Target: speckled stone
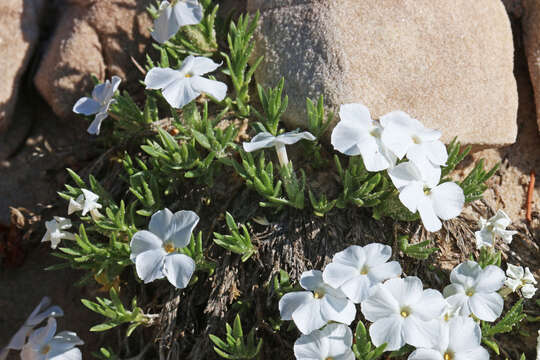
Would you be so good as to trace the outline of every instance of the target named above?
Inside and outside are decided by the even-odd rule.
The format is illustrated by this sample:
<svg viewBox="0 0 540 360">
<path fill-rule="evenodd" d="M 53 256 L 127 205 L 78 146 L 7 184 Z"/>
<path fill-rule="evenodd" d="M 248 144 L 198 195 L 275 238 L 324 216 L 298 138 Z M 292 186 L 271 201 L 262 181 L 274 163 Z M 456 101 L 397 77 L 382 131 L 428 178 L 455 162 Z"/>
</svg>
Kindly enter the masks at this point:
<svg viewBox="0 0 540 360">
<path fill-rule="evenodd" d="M 3 86 L 0 86 L 0 130 L 2 130 L 7 126 L 15 106 L 19 85 L 33 50 L 39 37 L 39 18 L 44 6 L 44 0 L 1 0 L 0 6 L 0 82 Z"/>
<path fill-rule="evenodd" d="M 150 35 L 149 28 L 153 25 L 146 9 L 151 0 L 120 0 L 112 2 L 108 0 L 77 0 L 71 2 L 63 11 L 62 16 L 34 79 L 36 87 L 58 116 L 67 117 L 71 115 L 72 105 L 79 98 L 93 89 L 92 74 L 102 81 L 114 75 L 118 75 L 124 80 L 121 88 L 138 87 L 141 74 L 132 61 L 132 57 L 140 64 L 144 65 L 144 56 L 146 48 L 150 43 Z"/>
<path fill-rule="evenodd" d="M 525 10 L 522 19 L 522 25 L 525 49 L 527 57 L 531 81 L 534 89 L 536 106 L 537 120 L 539 130 L 540 132 L 540 0 L 523 0 Z"/>
<path fill-rule="evenodd" d="M 515 142 L 516 136 L 517 91 L 513 71 L 513 45 L 511 27 L 504 7 L 500 0 L 454 1 L 408 0 L 336 0 L 331 2 L 319 0 L 248 0 L 248 10 L 261 9 L 261 24 L 256 35 L 256 55 L 264 55 L 265 59 L 256 73 L 257 80 L 265 86 L 274 86 L 284 75 L 289 99 L 289 108 L 284 119 L 289 127 L 304 127 L 306 123 L 305 108 L 305 97 L 315 98 L 322 93 L 330 107 L 337 109 L 341 103 L 360 102 L 368 106 L 373 116 L 378 117 L 390 111 L 399 109 L 408 112 L 428 126 L 443 130 L 443 140 L 448 141 L 457 135 L 463 143 L 501 146 Z"/>
</svg>

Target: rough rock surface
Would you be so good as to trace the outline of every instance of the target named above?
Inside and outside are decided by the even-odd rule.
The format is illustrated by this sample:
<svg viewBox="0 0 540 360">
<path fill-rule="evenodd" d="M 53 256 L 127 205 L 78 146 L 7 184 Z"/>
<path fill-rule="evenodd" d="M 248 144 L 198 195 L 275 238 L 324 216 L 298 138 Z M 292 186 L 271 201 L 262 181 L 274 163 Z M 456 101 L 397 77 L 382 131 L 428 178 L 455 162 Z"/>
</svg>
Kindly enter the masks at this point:
<svg viewBox="0 0 540 360">
<path fill-rule="evenodd" d="M 457 135 L 462 142 L 486 145 L 501 145 L 514 143 L 516 136 L 517 91 L 513 71 L 513 48 L 511 28 L 505 9 L 500 0 L 458 1 L 446 2 L 423 0 L 338 0 L 330 2 L 318 0 L 248 0 L 248 10 L 262 9 L 261 23 L 257 36 L 256 55 L 265 55 L 265 59 L 257 71 L 257 80 L 265 86 L 274 86 L 284 75 L 289 99 L 289 108 L 285 119 L 290 127 L 305 126 L 305 98 L 324 94 L 327 104 L 335 108 L 343 103 L 360 102 L 367 105 L 375 118 L 393 110 L 401 109 L 418 118 L 428 126 L 443 130 L 445 142 Z"/>
<path fill-rule="evenodd" d="M 524 0 L 524 7 L 525 9 L 522 18 L 523 33 L 525 49 L 528 61 L 528 66 L 532 84 L 535 92 L 535 96 L 537 119 L 539 129 L 540 131 L 540 0 Z"/>
<path fill-rule="evenodd" d="M 20 81 L 30 57 L 39 37 L 39 18 L 44 6 L 44 0 L 2 0 L 0 3 L 0 77 L 1 88 L 0 86 L 0 130 L 4 129 L 7 125 L 15 106 L 18 88 Z"/>
<path fill-rule="evenodd" d="M 86 92 L 90 92 L 93 86 L 91 75 L 97 76 L 101 81 L 115 74 L 128 81 L 128 86 L 137 86 L 141 75 L 132 61 L 131 56 L 140 64 L 144 64 L 144 52 L 149 42 L 149 29 L 152 23 L 146 9 L 151 0 L 94 0 L 79 0 L 70 4 L 62 13 L 62 17 L 36 75 L 34 81 L 37 88 L 50 105 L 56 114 L 62 117 L 70 116 L 73 103 Z"/>
</svg>

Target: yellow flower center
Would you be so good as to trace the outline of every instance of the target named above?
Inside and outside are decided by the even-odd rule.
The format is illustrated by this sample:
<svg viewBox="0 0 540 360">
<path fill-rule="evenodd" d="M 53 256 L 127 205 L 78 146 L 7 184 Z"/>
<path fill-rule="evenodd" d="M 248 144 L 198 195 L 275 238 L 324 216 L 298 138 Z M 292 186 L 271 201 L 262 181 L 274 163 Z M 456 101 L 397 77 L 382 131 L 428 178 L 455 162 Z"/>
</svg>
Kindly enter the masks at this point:
<svg viewBox="0 0 540 360">
<path fill-rule="evenodd" d="M 323 291 L 318 290 L 314 292 L 314 297 L 315 299 L 319 299 L 323 298 L 325 294 L 324 293 Z"/>
<path fill-rule="evenodd" d="M 360 272 L 361 275 L 367 275 L 369 271 L 369 268 L 366 266 L 362 267 L 362 268 Z"/>
<path fill-rule="evenodd" d="M 470 297 L 473 295 L 474 295 L 474 289 L 469 289 L 466 291 L 466 295 Z"/>
<path fill-rule="evenodd" d="M 191 78 L 193 75 L 189 73 L 184 76 L 187 78 Z"/>
<path fill-rule="evenodd" d="M 407 318 L 410 314 L 410 309 L 406 307 L 404 308 L 402 308 L 400 314 L 403 318 Z"/>
<path fill-rule="evenodd" d="M 381 132 L 379 128 L 375 128 L 370 131 L 370 135 L 376 138 L 380 138 L 381 136 Z"/>
<path fill-rule="evenodd" d="M 449 321 L 450 317 L 450 316 L 447 312 L 444 316 L 444 321 L 447 321 L 445 322 Z"/>
<path fill-rule="evenodd" d="M 446 352 L 444 355 L 444 360 L 452 360 L 454 358 L 453 353 L 449 352 Z"/>
<path fill-rule="evenodd" d="M 164 250 L 168 253 L 171 253 L 175 251 L 175 247 L 174 246 L 172 243 L 165 243 L 163 246 Z"/>
<path fill-rule="evenodd" d="M 332 357 L 329 357 L 325 358 L 325 360 L 334 360 L 334 358 Z"/>
<path fill-rule="evenodd" d="M 40 351 L 41 354 L 46 354 L 51 350 L 51 346 L 47 344 L 48 345 L 43 346 Z"/>
<path fill-rule="evenodd" d="M 420 144 L 421 142 L 420 138 L 415 135 L 413 136 L 412 137 L 413 143 L 416 144 Z"/>
</svg>

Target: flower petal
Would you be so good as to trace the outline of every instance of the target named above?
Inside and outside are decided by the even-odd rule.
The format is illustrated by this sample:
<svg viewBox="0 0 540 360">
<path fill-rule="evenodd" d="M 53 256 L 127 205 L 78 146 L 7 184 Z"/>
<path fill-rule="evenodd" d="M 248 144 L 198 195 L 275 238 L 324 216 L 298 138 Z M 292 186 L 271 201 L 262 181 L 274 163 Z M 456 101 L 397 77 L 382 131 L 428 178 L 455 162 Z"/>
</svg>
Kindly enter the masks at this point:
<svg viewBox="0 0 540 360">
<path fill-rule="evenodd" d="M 353 156 L 359 155 L 360 153 L 359 143 L 365 141 L 374 141 L 368 134 L 366 130 L 358 127 L 356 123 L 350 122 L 340 121 L 333 130 L 331 136 L 331 144 L 333 145 L 334 149 L 346 155 Z"/>
<path fill-rule="evenodd" d="M 309 301 L 313 300 L 313 294 L 309 291 L 298 291 L 292 292 L 283 295 L 279 302 L 279 307 L 280 315 L 282 320 L 292 320 L 292 314 L 301 306 Z"/>
<path fill-rule="evenodd" d="M 201 5 L 196 1 L 178 1 L 173 7 L 174 18 L 175 18 L 180 27 L 190 25 L 194 25 L 200 23 L 203 18 L 203 9 Z"/>
<path fill-rule="evenodd" d="M 162 94 L 169 104 L 171 106 L 178 109 L 183 107 L 197 98 L 201 94 L 193 88 L 192 83 L 189 78 L 184 78 L 177 81 L 175 81 L 166 86 L 162 91 Z"/>
<path fill-rule="evenodd" d="M 190 243 L 192 233 L 194 229 L 197 225 L 199 221 L 198 215 L 192 211 L 182 210 L 177 212 L 173 215 L 172 222 L 166 235 L 166 241 L 172 241 L 176 248 L 182 248 L 186 246 Z"/>
<path fill-rule="evenodd" d="M 221 63 L 216 63 L 209 58 L 205 57 L 193 57 L 190 67 L 190 73 L 195 76 L 199 77 L 205 74 L 210 73 L 214 71 L 222 65 Z"/>
<path fill-rule="evenodd" d="M 421 144 L 424 149 L 427 157 L 433 164 L 441 166 L 445 166 L 448 159 L 448 155 L 446 147 L 441 141 L 432 141 Z M 440 137 L 440 132 L 436 131 L 439 135 Z M 437 130 L 432 130 L 435 131 Z"/>
<path fill-rule="evenodd" d="M 306 271 L 302 273 L 300 280 L 300 284 L 304 289 L 313 291 L 319 288 L 324 286 L 324 280 L 323 282 L 322 272 L 318 270 L 309 270 L 311 271 Z"/>
<path fill-rule="evenodd" d="M 479 292 L 494 292 L 499 290 L 503 286 L 505 278 L 505 275 L 502 269 L 497 266 L 489 265 L 484 268 L 476 279 L 475 284 L 475 290 Z"/>
<path fill-rule="evenodd" d="M 178 21 L 176 16 L 173 16 L 173 9 L 170 5 L 168 1 L 163 1 L 160 6 L 158 17 L 154 21 L 154 28 L 151 34 L 152 38 L 156 41 L 162 44 L 168 40 L 172 37 L 179 31 L 180 25 Z"/>
<path fill-rule="evenodd" d="M 465 200 L 463 189 L 455 183 L 451 182 L 447 182 L 439 185 L 432 189 L 430 195 L 435 213 L 440 219 L 447 220 L 457 217 L 461 212 L 463 208 Z"/>
<path fill-rule="evenodd" d="M 163 89 L 171 85 L 172 83 L 180 81 L 184 79 L 182 75 L 179 71 L 168 68 L 162 68 L 154 67 L 146 74 L 144 82 L 146 86 L 146 89 Z"/>
<path fill-rule="evenodd" d="M 397 350 L 406 344 L 402 334 L 403 318 L 397 314 L 389 317 L 379 319 L 370 326 L 369 333 L 373 344 L 378 347 L 384 343 L 388 344 L 384 350 L 389 351 Z"/>
<path fill-rule="evenodd" d="M 173 253 L 166 255 L 164 263 L 163 272 L 167 278 L 170 283 L 178 289 L 182 289 L 188 286 L 190 280 L 195 270 L 195 263 L 192 258 L 183 254 Z"/>
<path fill-rule="evenodd" d="M 474 285 L 474 279 L 481 275 L 482 269 L 479 264 L 471 260 L 467 260 L 454 268 L 451 272 L 450 277 L 450 281 L 453 283 L 457 283 L 462 285 L 465 287 L 470 287 Z"/>
<path fill-rule="evenodd" d="M 164 260 L 166 256 L 166 252 L 162 248 L 158 248 L 140 253 L 135 259 L 136 271 L 140 279 L 147 283 L 154 281 L 154 280 L 163 278 L 165 275 L 163 272 L 163 268 Z"/>
<path fill-rule="evenodd" d="M 341 285 L 340 290 L 354 303 L 358 304 L 363 301 L 368 297 L 370 293 L 370 289 L 372 288 L 372 284 L 368 276 L 364 275 L 358 275 L 352 278 L 351 278 Z"/>
<path fill-rule="evenodd" d="M 327 265 L 324 269 L 323 274 L 323 278 L 324 282 L 337 289 L 341 286 L 346 282 L 360 275 L 356 267 L 353 267 L 339 263 L 334 262 Z M 366 280 L 369 282 L 366 276 Z"/>
<path fill-rule="evenodd" d="M 413 140 L 411 136 L 413 129 L 411 126 L 414 119 L 412 119 L 409 115 L 402 111 L 394 111 L 380 117 L 380 122 L 383 128 L 381 139 L 385 146 L 388 147 L 400 160 L 404 157 L 411 145 L 413 145 Z"/>
<path fill-rule="evenodd" d="M 456 352 L 459 351 L 465 351 L 479 346 L 481 341 L 481 330 L 478 324 L 470 317 L 454 317 L 448 321 L 449 337 L 449 342 L 448 347 Z"/>
<path fill-rule="evenodd" d="M 93 99 L 88 97 L 81 97 L 74 105 L 72 111 L 78 114 L 88 115 L 87 116 L 95 114 L 100 111 L 101 104 Z"/>
<path fill-rule="evenodd" d="M 494 242 L 495 240 L 493 235 L 488 229 L 484 228 L 483 228 L 479 231 L 475 231 L 476 246 L 478 250 L 484 246 L 492 247 L 494 246 Z"/>
<path fill-rule="evenodd" d="M 269 133 L 265 132 L 261 132 L 252 138 L 250 142 L 244 142 L 243 145 L 244 151 L 248 152 L 252 152 L 261 149 L 275 146 L 276 141 L 276 137 Z"/>
<path fill-rule="evenodd" d="M 97 114 L 96 115 L 94 119 L 90 125 L 87 130 L 88 133 L 92 135 L 99 135 L 102 122 L 108 117 L 108 113 L 107 112 L 101 113 L 101 112 Z"/>
<path fill-rule="evenodd" d="M 402 279 L 398 278 L 391 279 L 385 282 L 382 286 L 387 289 L 396 301 L 401 305 L 411 305 L 417 303 L 422 298 L 423 294 L 423 286 L 421 281 L 418 277 L 414 276 L 408 276 Z"/>
<path fill-rule="evenodd" d="M 443 314 L 447 304 L 442 295 L 438 290 L 431 289 L 424 290 L 421 298 L 419 301 L 412 305 L 414 315 L 419 317 L 422 321 L 428 321 L 433 319 L 438 318 Z"/>
<path fill-rule="evenodd" d="M 82 358 L 82 354 L 79 348 L 74 348 L 68 351 L 57 355 L 55 354 L 51 351 L 50 358 L 49 356 L 48 360 L 81 360 Z"/>
<path fill-rule="evenodd" d="M 222 101 L 226 96 L 227 90 L 227 86 L 225 83 L 218 81 L 204 78 L 200 76 L 196 76 L 190 79 L 193 88 L 196 92 L 208 94 L 217 100 Z"/>
<path fill-rule="evenodd" d="M 372 243 L 364 246 L 363 248 L 367 265 L 370 267 L 373 267 L 384 263 L 390 259 L 392 253 L 392 249 L 390 246 L 378 243 Z"/>
<path fill-rule="evenodd" d="M 400 305 L 391 292 L 386 289 L 383 285 L 378 285 L 366 300 L 361 303 L 361 311 L 366 319 L 372 322 L 395 315 L 399 314 L 400 309 Z"/>
<path fill-rule="evenodd" d="M 434 343 L 434 338 L 433 334 L 438 334 L 440 327 L 439 320 L 425 321 L 420 320 L 417 316 L 409 316 L 403 320 L 403 324 L 402 331 L 405 342 L 418 348 L 426 348 L 433 347 Z"/>
<path fill-rule="evenodd" d="M 36 330 L 29 335 L 28 343 L 32 343 L 34 345 L 43 345 L 49 342 L 53 337 L 56 331 L 57 327 L 57 323 L 54 317 L 48 317 L 47 325 Z"/>
<path fill-rule="evenodd" d="M 400 276 L 402 272 L 401 265 L 396 261 L 390 261 L 392 262 L 385 263 L 374 267 L 369 271 L 368 275 L 372 282 L 372 283 L 376 283 L 381 282 L 385 280 Z"/>
<path fill-rule="evenodd" d="M 366 170 L 373 172 L 381 171 L 387 169 L 394 165 L 390 160 L 386 150 L 382 147 L 382 143 L 371 136 L 368 137 L 364 138 L 356 145 L 360 151 Z"/>
<path fill-rule="evenodd" d="M 322 298 L 320 307 L 321 309 L 321 314 L 323 318 L 328 321 L 334 321 L 350 325 L 356 316 L 356 308 L 353 303 L 349 300 L 345 298 L 340 298 L 332 296 L 328 294 Z"/>
<path fill-rule="evenodd" d="M 358 125 L 358 129 L 367 129 L 371 125 L 373 121 L 371 117 L 370 113 L 367 107 L 361 104 L 357 103 L 353 103 L 349 104 L 344 104 L 340 106 L 339 115 L 341 122 L 350 122 Z"/>
<path fill-rule="evenodd" d="M 301 140 L 305 140 L 314 141 L 316 140 L 316 137 L 312 134 L 311 133 L 306 131 L 302 132 L 291 131 L 277 136 L 276 139 L 278 142 L 287 145 L 291 145 Z"/>
<path fill-rule="evenodd" d="M 83 345 L 84 343 L 76 334 L 75 332 L 64 331 L 59 333 L 49 342 L 50 350 L 48 354 L 49 358 L 53 358 L 57 356 L 61 355 L 67 352 L 71 349 L 78 345 Z"/>
<path fill-rule="evenodd" d="M 426 198 L 424 193 L 423 184 L 417 181 L 410 183 L 406 186 L 401 189 L 399 194 L 399 198 L 401 202 L 410 212 L 415 213 L 418 209 L 418 207 L 421 201 Z"/>
<path fill-rule="evenodd" d="M 502 297 L 497 293 L 476 293 L 470 297 L 469 303 L 471 311 L 475 316 L 482 320 L 487 321 L 494 321 L 501 315 L 504 305 L 504 301 Z"/>
<path fill-rule="evenodd" d="M 490 358 L 489 354 L 487 350 L 481 346 L 478 346 L 468 351 L 464 352 L 459 351 L 454 354 L 454 360 L 489 360 Z"/>
<path fill-rule="evenodd" d="M 144 252 L 152 250 L 161 249 L 163 245 L 163 241 L 157 236 L 153 233 L 149 231 L 145 230 L 141 230 L 134 234 L 130 243 L 131 255 L 130 253 L 130 258 L 133 262 L 137 256 Z"/>
<path fill-rule="evenodd" d="M 440 230 L 442 226 L 442 224 L 435 212 L 433 204 L 429 197 L 425 197 L 418 203 L 418 211 L 420 215 L 423 224 L 426 230 L 430 232 L 434 232 Z"/>
<path fill-rule="evenodd" d="M 319 329 L 327 323 L 322 317 L 320 305 L 321 301 L 319 300 L 313 299 L 307 302 L 300 306 L 297 310 L 292 313 L 292 318 L 298 329 L 304 334 L 308 334 L 315 330 Z"/>
<path fill-rule="evenodd" d="M 408 356 L 407 360 L 444 360 L 443 355 L 439 352 L 435 350 L 431 349 L 423 349 L 421 348 L 414 351 Z"/>
<path fill-rule="evenodd" d="M 404 187 L 412 183 L 417 182 L 422 183 L 422 177 L 417 167 L 413 163 L 409 162 L 403 162 L 388 170 L 388 174 L 396 188 L 401 191 Z"/>
<path fill-rule="evenodd" d="M 316 331 L 315 331 L 308 335 L 303 335 L 298 339 L 296 341 L 294 345 L 294 354 L 296 359 L 307 360 L 321 360 L 321 355 L 325 356 L 326 355 L 323 349 L 320 349 L 323 345 L 321 340 Z"/>
</svg>

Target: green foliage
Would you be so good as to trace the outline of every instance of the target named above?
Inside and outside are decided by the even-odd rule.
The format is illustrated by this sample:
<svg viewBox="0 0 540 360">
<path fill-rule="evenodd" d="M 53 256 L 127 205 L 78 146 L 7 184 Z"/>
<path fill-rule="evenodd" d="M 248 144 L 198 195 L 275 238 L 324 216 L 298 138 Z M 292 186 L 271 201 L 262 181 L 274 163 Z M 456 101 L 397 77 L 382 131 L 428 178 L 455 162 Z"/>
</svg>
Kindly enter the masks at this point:
<svg viewBox="0 0 540 360">
<path fill-rule="evenodd" d="M 96 297 L 96 303 L 85 299 L 81 299 L 82 304 L 92 311 L 98 313 L 110 320 L 94 326 L 89 331 L 98 332 L 105 331 L 126 323 L 130 324 L 127 329 L 126 336 L 129 337 L 138 326 L 150 323 L 150 318 L 143 313 L 142 309 L 137 306 L 137 300 L 135 296 L 131 302 L 131 310 L 126 309 L 120 299 L 115 289 L 111 288 L 109 292 L 110 299 L 104 298 Z"/>
<path fill-rule="evenodd" d="M 502 260 L 502 255 L 500 251 L 496 251 L 490 247 L 485 246 L 480 249 L 480 254 L 476 260 L 479 265 L 483 268 L 489 265 L 494 265 L 500 267 Z M 472 254 L 470 259 L 473 260 Z"/>
<path fill-rule="evenodd" d="M 117 235 L 111 234 L 108 242 L 104 243 L 99 242 L 93 243 L 89 241 L 84 225 L 82 223 L 79 228 L 79 235 L 75 234 L 76 239 L 71 247 L 60 247 L 58 250 L 62 253 L 53 253 L 53 256 L 66 260 L 66 262 L 48 267 L 47 270 L 54 270 L 68 267 L 87 271 L 81 280 L 75 284 L 80 285 L 88 282 L 94 277 L 105 277 L 104 283 L 112 283 L 115 278 L 120 274 L 125 267 L 131 265 L 129 244 L 118 239 Z M 130 238 L 125 238 L 126 242 Z"/>
<path fill-rule="evenodd" d="M 309 195 L 310 201 L 313 211 L 315 215 L 321 217 L 333 209 L 337 203 L 338 199 L 336 199 L 329 201 L 325 194 L 321 194 L 320 198 L 316 197 L 310 189 L 308 193 Z"/>
<path fill-rule="evenodd" d="M 120 360 L 122 359 L 111 350 L 112 349 L 102 347 L 99 349 L 99 353 L 95 352 L 91 355 L 98 359 L 109 360 Z"/>
<path fill-rule="evenodd" d="M 416 244 L 410 244 L 408 240 L 408 236 L 405 235 L 398 238 L 399 248 L 406 256 L 414 258 L 419 260 L 423 260 L 427 259 L 430 255 L 439 249 L 436 247 L 429 247 L 431 243 L 429 239 Z"/>
<path fill-rule="evenodd" d="M 280 168 L 280 173 L 287 198 L 287 204 L 297 209 L 303 209 L 305 204 L 305 194 L 306 178 L 305 173 L 301 169 L 301 178 L 299 179 L 296 175 L 292 166 L 292 162 L 290 162 Z"/>
<path fill-rule="evenodd" d="M 217 51 L 218 47 L 215 30 L 214 28 L 219 5 L 212 6 L 212 0 L 202 0 L 200 2 L 204 9 L 204 16 L 202 20 L 199 24 L 181 27 L 178 33 L 170 39 L 165 44 L 153 44 L 157 50 L 163 49 L 172 56 L 176 58 L 184 54 L 190 54 L 200 56 L 211 56 Z M 154 19 L 158 17 L 159 2 L 154 5 L 150 5 L 147 9 L 150 14 Z"/>
<path fill-rule="evenodd" d="M 359 321 L 356 328 L 355 336 L 355 340 L 352 349 L 355 355 L 356 359 L 363 360 L 374 360 L 380 358 L 385 350 L 387 343 L 383 344 L 378 347 L 372 348 L 374 347 L 369 338 L 368 333 L 362 321 Z"/>
<path fill-rule="evenodd" d="M 480 159 L 476 164 L 474 168 L 463 181 L 458 184 L 462 187 L 464 192 L 465 198 L 466 203 L 474 201 L 482 198 L 482 195 L 488 187 L 485 183 L 488 179 L 492 177 L 494 173 L 499 169 L 500 163 L 496 164 L 493 168 L 488 171 L 485 171 L 484 166 L 484 160 Z"/>
<path fill-rule="evenodd" d="M 285 294 L 294 290 L 294 288 L 290 282 L 290 278 L 287 272 L 283 269 L 279 269 L 279 272 L 273 276 L 271 285 L 272 283 L 271 293 L 276 295 L 279 299 Z"/>
<path fill-rule="evenodd" d="M 111 123 L 113 124 L 113 131 L 111 141 L 118 142 L 119 140 L 124 142 L 131 141 L 142 136 L 151 129 L 149 124 L 159 121 L 158 109 L 155 98 L 151 95 L 147 96 L 143 110 L 142 111 L 126 91 L 121 95 L 115 95 L 115 101 L 111 105 L 109 109 L 110 116 L 114 119 Z"/>
<path fill-rule="evenodd" d="M 317 139 L 317 141 L 309 142 L 304 146 L 307 148 L 307 155 L 312 158 L 312 166 L 316 168 L 320 168 L 326 165 L 326 160 L 321 156 L 322 146 L 319 142 L 319 139 L 325 134 L 334 117 L 333 112 L 326 113 L 324 107 L 324 97 L 321 95 L 316 103 L 310 99 L 306 99 L 306 106 L 308 121 L 308 129 Z"/>
<path fill-rule="evenodd" d="M 234 105 L 237 111 L 238 115 L 242 117 L 249 116 L 251 109 L 249 103 L 250 99 L 249 94 L 249 88 L 253 75 L 263 58 L 262 56 L 258 58 L 248 70 L 248 61 L 250 58 L 254 47 L 253 34 L 256 28 L 259 17 L 259 12 L 250 20 L 248 15 L 241 15 L 236 23 L 231 20 L 227 41 L 229 48 L 229 54 L 223 52 L 220 54 L 224 57 L 227 68 L 224 72 L 230 76 L 234 89 L 235 100 L 227 99 L 228 105 Z"/>
<path fill-rule="evenodd" d="M 228 359 L 252 359 L 257 356 L 262 346 L 262 338 L 256 343 L 254 327 L 249 333 L 245 339 L 241 323 L 240 316 L 237 314 L 234 321 L 233 328 L 226 322 L 226 338 L 223 340 L 216 336 L 211 334 L 209 336 L 211 340 L 216 346 L 214 346 L 214 350 L 221 358 Z"/>
<path fill-rule="evenodd" d="M 343 169 L 339 158 L 336 154 L 334 158 L 336 166 L 343 188 L 342 192 L 336 204 L 337 208 L 344 208 L 349 204 L 353 204 L 359 207 L 373 207 L 379 204 L 389 193 L 391 185 L 387 178 L 381 173 L 371 173 L 366 170 L 361 157 L 350 157 L 347 169 Z"/>
<path fill-rule="evenodd" d="M 288 105 L 288 95 L 283 96 L 284 78 L 282 78 L 275 88 L 270 88 L 266 91 L 262 86 L 258 85 L 257 86 L 258 93 L 263 112 L 262 114 L 255 109 L 252 110 L 261 123 L 258 124 L 261 129 L 265 129 L 275 137 L 278 133 L 279 122 Z"/>
<path fill-rule="evenodd" d="M 207 272 L 210 276 L 214 273 L 216 265 L 215 263 L 205 258 L 202 237 L 202 232 L 198 232 L 197 236 L 193 235 L 192 234 L 190 242 L 188 246 L 180 249 L 180 252 L 192 258 L 196 265 L 196 269 L 199 271 L 203 271 Z M 195 283 L 199 278 L 194 275 L 190 283 Z"/>
<path fill-rule="evenodd" d="M 214 232 L 215 237 L 214 242 L 225 249 L 234 253 L 241 255 L 242 262 L 244 262 L 257 252 L 257 250 L 251 241 L 251 238 L 245 225 L 241 223 L 242 234 L 239 228 L 231 214 L 227 211 L 225 216 L 226 222 L 231 235 L 224 235 Z"/>
<path fill-rule="evenodd" d="M 508 333 L 523 320 L 527 316 L 523 312 L 523 303 L 524 299 L 521 299 L 516 302 L 503 318 L 493 325 L 491 325 L 483 320 L 481 324 L 482 330 L 482 342 L 491 348 L 496 354 L 500 355 L 499 347 L 494 337 L 495 335 L 503 333 Z"/>
<path fill-rule="evenodd" d="M 461 144 L 457 140 L 456 136 L 447 146 L 448 160 L 447 158 L 446 166 L 441 167 L 441 179 L 444 179 L 448 181 L 451 179 L 445 179 L 456 167 L 471 151 L 471 145 L 467 146 L 465 149 L 461 150 Z"/>
</svg>

